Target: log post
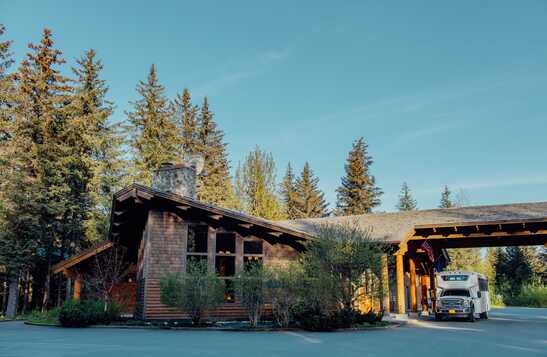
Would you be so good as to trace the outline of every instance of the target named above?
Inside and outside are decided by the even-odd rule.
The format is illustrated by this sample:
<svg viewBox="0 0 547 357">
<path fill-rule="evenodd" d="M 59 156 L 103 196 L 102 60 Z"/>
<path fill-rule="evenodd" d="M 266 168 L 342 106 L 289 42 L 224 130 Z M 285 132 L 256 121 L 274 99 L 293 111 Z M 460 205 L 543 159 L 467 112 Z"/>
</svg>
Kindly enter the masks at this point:
<svg viewBox="0 0 547 357">
<path fill-rule="evenodd" d="M 79 300 L 81 295 L 81 288 L 82 284 L 81 279 L 80 277 L 77 277 L 74 282 L 73 299 L 74 300 Z"/>
<path fill-rule="evenodd" d="M 410 257 L 409 256 L 409 260 L 410 282 L 410 308 L 412 312 L 417 312 L 417 304 L 416 283 L 416 270 L 414 258 Z"/>
<path fill-rule="evenodd" d="M 428 288 L 428 276 L 426 275 L 421 275 L 420 277 L 421 297 L 421 304 L 422 312 L 427 312 L 429 311 L 428 300 L 428 296 L 427 292 Z"/>
<path fill-rule="evenodd" d="M 433 313 L 435 313 L 436 309 L 436 288 L 435 273 L 435 269 L 431 266 L 429 281 L 430 279 L 430 293 L 432 308 Z"/>
<path fill-rule="evenodd" d="M 382 297 L 382 308 L 385 313 L 390 313 L 390 296 L 389 281 L 388 258 L 387 254 L 383 254 L 381 258 L 382 269 L 381 273 Z"/>
<path fill-rule="evenodd" d="M 400 314 L 405 314 L 406 312 L 405 299 L 406 301 L 405 292 L 404 277 L 403 254 L 396 254 L 396 273 L 397 295 L 397 312 Z"/>
</svg>

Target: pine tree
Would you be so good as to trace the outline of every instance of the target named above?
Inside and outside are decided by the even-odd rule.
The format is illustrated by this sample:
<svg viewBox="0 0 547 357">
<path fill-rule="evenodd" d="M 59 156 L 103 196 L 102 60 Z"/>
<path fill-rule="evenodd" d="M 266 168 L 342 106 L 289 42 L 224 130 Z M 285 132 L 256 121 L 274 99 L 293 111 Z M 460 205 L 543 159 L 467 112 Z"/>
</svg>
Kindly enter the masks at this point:
<svg viewBox="0 0 547 357">
<path fill-rule="evenodd" d="M 448 249 L 448 253 L 450 258 L 450 262 L 448 266 L 447 265 L 447 270 L 477 271 L 482 271 L 482 260 L 480 250 L 480 248 L 459 248 L 457 249 Z"/>
<path fill-rule="evenodd" d="M 301 217 L 304 218 L 312 218 L 323 217 L 327 215 L 327 204 L 324 198 L 324 194 L 318 187 L 319 180 L 314 174 L 310 167 L 308 162 L 306 162 L 300 176 L 296 181 L 296 188 L 299 199 L 297 207 Z"/>
<path fill-rule="evenodd" d="M 73 122 L 70 145 L 73 150 L 72 156 L 75 160 L 71 173 L 74 177 L 70 180 L 73 184 L 73 195 L 76 203 L 85 214 L 85 236 L 91 241 L 106 239 L 108 233 L 111 199 L 114 192 L 121 188 L 121 182 L 123 178 L 123 162 L 120 148 L 123 140 L 117 127 L 109 124 L 108 120 L 113 111 L 113 104 L 106 99 L 108 88 L 104 80 L 99 77 L 103 67 L 102 62 L 96 58 L 96 52 L 92 49 L 85 52 L 83 56 L 77 60 L 77 66 L 72 69 L 75 76 L 76 85 L 72 105 Z"/>
<path fill-rule="evenodd" d="M 449 186 L 445 185 L 441 195 L 441 199 L 440 201 L 439 208 L 445 209 L 448 208 L 453 208 L 454 204 L 451 198 L 451 192 L 448 187 Z"/>
<path fill-rule="evenodd" d="M 131 135 L 130 144 L 134 151 L 133 162 L 133 176 L 136 181 L 146 185 L 151 185 L 152 172 L 165 162 L 175 162 L 179 160 L 177 156 L 178 148 L 176 126 L 171 120 L 171 110 L 167 99 L 164 94 L 165 89 L 158 81 L 156 67 L 152 64 L 146 81 L 139 81 L 136 90 L 140 97 L 137 101 L 131 102 L 134 110 L 126 113 L 129 122 L 128 129 Z"/>
<path fill-rule="evenodd" d="M 243 206 L 244 211 L 251 215 L 267 219 L 277 220 L 285 218 L 282 206 L 276 195 L 275 170 L 275 164 L 272 155 L 261 150 L 257 147 L 247 156 L 243 165 L 239 165 L 236 174 L 236 192 Z"/>
<path fill-rule="evenodd" d="M 496 286 L 500 292 L 504 295 L 505 299 L 510 299 L 516 296 L 520 293 L 522 287 L 528 283 L 532 282 L 534 275 L 533 269 L 526 255 L 521 247 L 507 247 L 500 250 L 496 264 Z"/>
<path fill-rule="evenodd" d="M 41 254 L 33 257 L 41 260 L 45 268 L 35 272 L 43 276 L 35 278 L 45 280 L 42 307 L 47 308 L 49 300 L 52 254 L 71 232 L 72 222 L 67 222 L 68 214 L 72 208 L 69 197 L 70 187 L 68 183 L 70 148 L 67 143 L 70 113 L 69 109 L 72 89 L 68 84 L 68 79 L 62 75 L 57 67 L 64 63 L 61 51 L 54 48 L 51 31 L 45 28 L 40 44 L 29 44 L 30 51 L 20 67 L 16 77 L 18 93 L 16 110 L 14 118 L 14 139 L 10 163 L 14 176 L 10 180 L 10 184 L 16 184 L 19 192 L 11 192 L 9 212 L 7 212 L 8 226 L 12 229 L 7 235 L 25 242 L 24 246 L 39 246 Z M 18 231 L 22 224 L 27 224 L 23 231 Z"/>
<path fill-rule="evenodd" d="M 413 198 L 410 190 L 406 182 L 405 181 L 402 185 L 401 190 L 399 196 L 399 201 L 397 205 L 397 209 L 400 211 L 409 211 L 416 210 L 417 208 L 417 203 L 415 199 Z"/>
<path fill-rule="evenodd" d="M 199 144 L 200 134 L 198 128 L 198 107 L 192 103 L 190 92 L 187 88 L 185 88 L 182 95 L 178 94 L 173 102 L 175 121 L 180 126 L 180 150 L 183 155 L 189 155 L 199 153 L 204 149 Z"/>
<path fill-rule="evenodd" d="M 348 156 L 345 168 L 346 176 L 342 178 L 341 186 L 337 190 L 337 206 L 336 215 L 352 215 L 370 213 L 374 207 L 380 205 L 380 196 L 384 193 L 376 185 L 374 176 L 370 172 L 370 167 L 373 162 L 372 157 L 368 155 L 367 150 L 368 146 L 362 137 L 353 143 L 353 147 Z"/>
<path fill-rule="evenodd" d="M 205 96 L 200 112 L 198 123 L 198 128 L 196 147 L 196 151 L 204 157 L 204 171 L 205 175 L 201 175 L 198 179 L 198 190 L 197 195 L 198 199 L 213 204 L 228 208 L 234 208 L 234 191 L 230 179 L 229 166 L 224 138 L 224 134 L 218 127 L 214 119 L 214 114 L 209 108 L 208 100 Z"/>
<path fill-rule="evenodd" d="M 12 41 L 7 40 L 5 41 L 0 41 L 0 148 L 10 137 L 10 130 L 12 118 L 12 110 L 11 112 L 13 92 L 14 90 L 13 76 L 7 72 L 8 70 L 14 62 L 12 58 L 11 49 Z M 5 33 L 5 26 L 0 23 L 0 40 Z"/>
<path fill-rule="evenodd" d="M 286 170 L 283 180 L 281 184 L 281 190 L 282 200 L 285 212 L 288 219 L 295 219 L 302 218 L 299 208 L 301 205 L 299 201 L 298 193 L 296 188 L 295 179 L 292 169 L 291 164 L 289 163 Z"/>
</svg>

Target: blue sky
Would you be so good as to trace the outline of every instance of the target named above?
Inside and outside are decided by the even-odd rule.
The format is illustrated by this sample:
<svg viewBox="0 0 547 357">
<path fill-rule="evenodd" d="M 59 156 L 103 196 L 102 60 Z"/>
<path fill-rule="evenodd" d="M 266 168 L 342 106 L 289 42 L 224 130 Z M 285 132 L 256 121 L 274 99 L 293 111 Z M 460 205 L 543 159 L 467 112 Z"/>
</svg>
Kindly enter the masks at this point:
<svg viewBox="0 0 547 357">
<path fill-rule="evenodd" d="M 333 204 L 351 142 L 363 135 L 375 160 L 372 171 L 384 193 L 382 206 L 376 210 L 394 211 L 401 183 L 407 180 L 421 208 L 437 207 L 442 185 L 447 184 L 455 191 L 463 190 L 470 204 L 489 204 L 547 200 L 547 1 L 341 1 L 215 1 L 83 1 L 0 1 L 0 21 L 6 24 L 17 60 L 21 60 L 29 41 L 38 42 L 42 27 L 50 27 L 69 64 L 85 50 L 93 47 L 105 64 L 104 77 L 110 86 L 109 96 L 118 105 L 113 120 L 122 120 L 129 101 L 136 99 L 135 83 L 145 77 L 152 62 L 158 66 L 159 77 L 171 96 L 188 86 L 197 102 L 207 95 L 228 143 L 233 167 L 257 144 L 274 155 L 281 177 L 289 160 L 299 170 L 307 159 L 311 164 L 329 201 Z"/>
</svg>

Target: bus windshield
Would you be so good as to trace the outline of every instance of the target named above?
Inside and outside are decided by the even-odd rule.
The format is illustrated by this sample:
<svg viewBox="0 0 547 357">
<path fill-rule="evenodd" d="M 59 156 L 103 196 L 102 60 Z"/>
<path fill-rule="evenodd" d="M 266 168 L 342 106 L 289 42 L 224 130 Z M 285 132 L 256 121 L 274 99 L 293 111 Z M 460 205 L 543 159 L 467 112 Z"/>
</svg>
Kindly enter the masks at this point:
<svg viewBox="0 0 547 357">
<path fill-rule="evenodd" d="M 470 297 L 470 294 L 468 290 L 462 289 L 447 289 L 442 292 L 442 296 L 457 296 Z"/>
</svg>

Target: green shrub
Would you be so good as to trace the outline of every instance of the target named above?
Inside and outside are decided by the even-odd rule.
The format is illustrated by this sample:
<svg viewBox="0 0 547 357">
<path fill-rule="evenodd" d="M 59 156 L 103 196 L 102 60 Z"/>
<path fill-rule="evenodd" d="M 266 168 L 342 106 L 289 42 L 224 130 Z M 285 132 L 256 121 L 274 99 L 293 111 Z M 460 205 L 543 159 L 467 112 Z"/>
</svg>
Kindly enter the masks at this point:
<svg viewBox="0 0 547 357">
<path fill-rule="evenodd" d="M 293 315 L 296 326 L 306 330 L 315 331 L 326 331 L 338 328 L 338 319 L 335 318 L 332 313 L 322 309 L 317 306 L 313 306 L 308 304 L 300 303 L 293 309 Z"/>
<path fill-rule="evenodd" d="M 213 272 L 209 272 L 206 261 L 188 261 L 187 273 L 183 275 L 177 274 L 168 274 L 161 278 L 160 285 L 160 298 L 162 303 L 168 306 L 182 309 L 189 313 L 192 322 L 196 325 L 200 324 L 204 312 L 208 309 L 212 309 L 221 304 L 224 300 L 225 282 Z"/>
<path fill-rule="evenodd" d="M 246 308 L 248 315 L 251 327 L 256 327 L 260 319 L 262 314 L 265 296 L 266 280 L 266 276 L 262 264 L 257 263 L 255 264 L 251 264 L 242 271 L 235 280 L 236 291 L 239 302 Z"/>
<path fill-rule="evenodd" d="M 303 270 L 300 264 L 293 262 L 285 266 L 278 266 L 269 268 L 266 275 L 267 287 L 267 294 L 271 300 L 273 316 L 277 324 L 282 327 L 288 327 L 293 318 L 293 311 L 298 302 L 304 279 Z"/>
<path fill-rule="evenodd" d="M 19 317 L 18 319 L 28 321 L 33 323 L 50 324 L 57 324 L 60 312 L 60 308 L 54 308 L 43 312 L 40 310 L 34 310 Z"/>
<path fill-rule="evenodd" d="M 114 304 L 107 305 L 106 311 L 104 302 L 97 300 L 78 301 L 68 300 L 62 307 L 59 314 L 59 321 L 62 326 L 69 327 L 83 327 L 96 324 L 110 324 L 111 322 L 120 320 L 120 308 Z"/>
<path fill-rule="evenodd" d="M 519 306 L 534 307 L 543 308 L 547 308 L 547 286 L 543 285 L 528 285 L 522 287 L 518 295 L 507 300 L 506 302 L 508 305 Z"/>
</svg>

